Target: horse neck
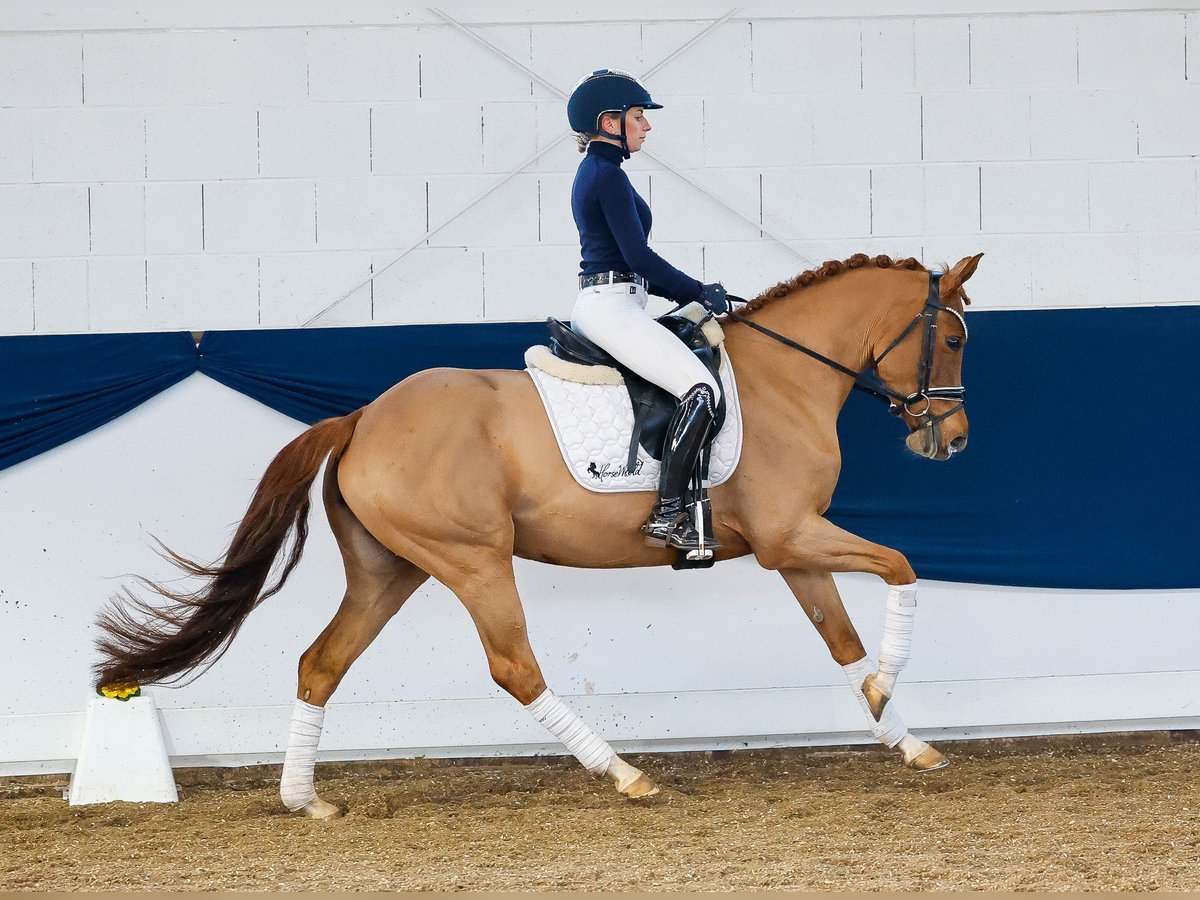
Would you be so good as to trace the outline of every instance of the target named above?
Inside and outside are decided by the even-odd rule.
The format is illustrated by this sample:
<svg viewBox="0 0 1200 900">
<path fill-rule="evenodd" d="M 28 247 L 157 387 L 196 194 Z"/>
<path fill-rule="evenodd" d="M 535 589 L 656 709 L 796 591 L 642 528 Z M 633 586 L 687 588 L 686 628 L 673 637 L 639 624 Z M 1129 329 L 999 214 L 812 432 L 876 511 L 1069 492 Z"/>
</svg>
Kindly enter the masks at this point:
<svg viewBox="0 0 1200 900">
<path fill-rule="evenodd" d="M 849 271 L 771 302 L 749 316 L 755 322 L 801 344 L 857 372 L 869 365 L 871 349 L 900 317 L 912 315 L 899 307 L 916 306 L 910 302 L 925 274 L 871 268 Z M 726 340 L 733 363 L 760 371 L 745 380 L 773 395 L 775 402 L 820 415 L 831 408 L 836 414 L 852 389 L 852 379 L 834 369 L 745 326 L 736 325 L 728 329 Z"/>
</svg>

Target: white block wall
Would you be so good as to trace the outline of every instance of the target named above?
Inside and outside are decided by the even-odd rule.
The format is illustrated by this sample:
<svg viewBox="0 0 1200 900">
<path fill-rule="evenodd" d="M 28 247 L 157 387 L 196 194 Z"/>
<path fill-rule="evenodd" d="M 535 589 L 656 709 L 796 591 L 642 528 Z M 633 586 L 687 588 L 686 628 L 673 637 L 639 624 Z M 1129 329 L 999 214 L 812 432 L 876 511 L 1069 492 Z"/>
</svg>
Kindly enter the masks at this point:
<svg viewBox="0 0 1200 900">
<path fill-rule="evenodd" d="M 749 295 L 814 263 L 862 250 L 916 256 L 931 264 L 985 251 L 972 293 L 981 308 L 1197 303 L 1200 283 L 1200 9 L 1095 9 L 1090 11 L 952 12 L 942 4 L 919 2 L 882 11 L 864 3 L 794 12 L 746 8 L 678 55 L 674 53 L 727 11 L 716 7 L 594 22 L 583 10 L 450 11 L 495 50 L 427 10 L 325 12 L 260 8 L 181 13 L 155 9 L 0 10 L 0 334 L 296 326 L 347 294 L 321 324 L 531 320 L 569 312 L 578 251 L 568 198 L 578 155 L 570 140 L 549 147 L 565 133 L 563 92 L 587 69 L 609 64 L 652 73 L 646 84 L 668 107 L 653 114 L 650 141 L 627 167 L 655 210 L 654 246 L 683 269 Z M 371 285 L 350 292 L 406 252 Z"/>
</svg>

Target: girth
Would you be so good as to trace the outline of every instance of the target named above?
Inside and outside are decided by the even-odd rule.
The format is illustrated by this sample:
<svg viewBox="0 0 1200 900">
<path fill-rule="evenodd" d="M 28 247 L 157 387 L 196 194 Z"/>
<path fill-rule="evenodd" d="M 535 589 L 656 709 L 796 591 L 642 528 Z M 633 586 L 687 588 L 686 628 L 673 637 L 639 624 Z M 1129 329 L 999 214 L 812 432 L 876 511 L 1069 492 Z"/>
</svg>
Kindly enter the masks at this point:
<svg viewBox="0 0 1200 900">
<path fill-rule="evenodd" d="M 575 364 L 608 366 L 620 371 L 631 400 L 634 416 L 627 466 L 631 472 L 636 466 L 639 445 L 655 460 L 662 460 L 667 427 L 678 406 L 678 399 L 659 386 L 641 377 L 566 323 L 551 317 L 547 319 L 551 351 L 556 357 Z M 701 329 L 701 325 L 678 315 L 668 314 L 656 320 L 682 341 L 717 379 L 720 362 L 719 349 L 709 344 Z M 707 437 L 706 446 L 710 446 L 723 424 L 726 412 L 725 398 L 722 394 L 717 408 L 715 421 Z"/>
</svg>

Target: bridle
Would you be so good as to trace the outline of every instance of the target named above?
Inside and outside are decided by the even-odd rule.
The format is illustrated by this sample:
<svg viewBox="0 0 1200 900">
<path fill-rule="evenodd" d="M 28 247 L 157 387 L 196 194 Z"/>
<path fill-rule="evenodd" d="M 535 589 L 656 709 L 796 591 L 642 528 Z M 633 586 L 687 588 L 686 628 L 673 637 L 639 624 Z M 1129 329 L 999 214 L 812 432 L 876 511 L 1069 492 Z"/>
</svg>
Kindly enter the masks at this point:
<svg viewBox="0 0 1200 900">
<path fill-rule="evenodd" d="M 963 407 L 965 400 L 964 386 L 930 387 L 938 312 L 951 312 L 963 326 L 965 336 L 967 327 L 964 316 L 956 310 L 941 303 L 939 291 L 940 271 L 932 270 L 929 274 L 930 281 L 929 292 L 923 307 L 908 325 L 868 367 L 858 371 L 850 368 L 730 310 L 726 315 L 788 347 L 797 350 L 854 379 L 854 388 L 887 402 L 892 415 L 907 414 L 918 421 L 914 429 L 933 428 Z M 886 386 L 878 372 L 879 364 L 919 327 L 921 331 L 921 346 L 916 390 L 906 396 Z M 936 416 L 930 407 L 935 400 L 953 401 L 953 406 Z M 871 384 L 864 379 L 871 374 L 878 384 Z"/>
</svg>

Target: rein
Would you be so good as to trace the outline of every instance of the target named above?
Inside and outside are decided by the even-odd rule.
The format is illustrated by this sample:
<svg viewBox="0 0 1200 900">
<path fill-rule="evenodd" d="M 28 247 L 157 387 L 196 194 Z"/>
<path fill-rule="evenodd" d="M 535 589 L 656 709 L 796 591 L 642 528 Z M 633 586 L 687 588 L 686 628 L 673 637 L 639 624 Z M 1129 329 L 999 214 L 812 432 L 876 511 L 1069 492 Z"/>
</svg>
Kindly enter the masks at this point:
<svg viewBox="0 0 1200 900">
<path fill-rule="evenodd" d="M 725 315 L 786 346 L 803 353 L 833 369 L 849 376 L 854 380 L 853 387 L 889 404 L 889 411 L 898 417 L 903 411 L 919 421 L 917 428 L 934 427 L 964 406 L 965 387 L 930 387 L 937 314 L 941 311 L 951 312 L 962 321 L 965 329 L 965 321 L 957 311 L 940 303 L 939 287 L 940 271 L 934 270 L 929 272 L 930 286 L 924 307 L 868 368 L 856 371 L 818 352 L 736 313 L 731 308 Z M 921 356 L 918 365 L 918 389 L 907 396 L 886 387 L 877 371 L 879 364 L 918 327 L 922 326 Z M 934 400 L 956 401 L 950 409 L 936 416 L 932 413 L 931 406 Z M 876 386 L 863 380 L 870 373 L 880 382 Z M 919 410 L 913 407 L 924 404 Z"/>
</svg>

